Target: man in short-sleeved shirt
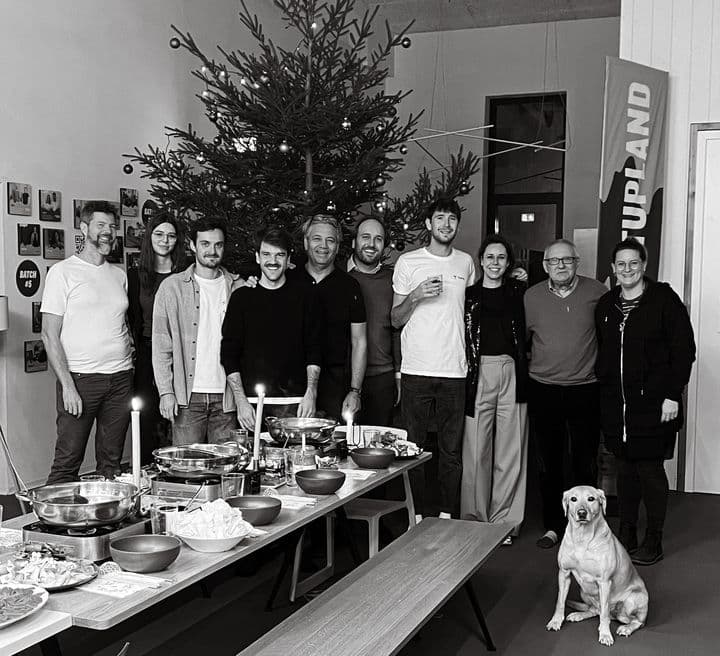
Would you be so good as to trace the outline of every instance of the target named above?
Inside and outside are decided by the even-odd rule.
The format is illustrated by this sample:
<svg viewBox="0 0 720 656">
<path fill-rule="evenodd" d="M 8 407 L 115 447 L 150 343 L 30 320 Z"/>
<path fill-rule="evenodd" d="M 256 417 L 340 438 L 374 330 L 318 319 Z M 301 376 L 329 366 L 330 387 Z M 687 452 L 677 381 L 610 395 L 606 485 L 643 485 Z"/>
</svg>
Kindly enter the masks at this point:
<svg viewBox="0 0 720 656">
<path fill-rule="evenodd" d="M 460 208 L 453 199 L 438 199 L 427 210 L 426 227 L 430 234 L 430 245 L 403 255 L 396 262 L 393 280 L 394 294 L 392 320 L 394 326 L 402 329 L 401 399 L 403 419 L 411 440 L 423 446 L 427 436 L 427 430 L 433 410 L 436 418 L 439 450 L 438 473 L 440 485 L 440 516 L 447 519 L 457 510 L 462 472 L 462 441 L 464 422 L 465 382 L 467 367 L 465 356 L 464 309 L 465 288 L 474 283 L 475 271 L 471 256 L 452 247 L 459 226 Z M 416 480 L 416 492 L 419 510 L 423 507 L 424 481 Z"/>
<path fill-rule="evenodd" d="M 77 480 L 92 426 L 96 422 L 95 446 L 97 470 L 110 479 L 118 473 L 129 419 L 129 407 L 132 395 L 132 363 L 130 338 L 126 320 L 128 304 L 126 275 L 123 270 L 108 263 L 106 259 L 115 237 L 115 211 L 112 205 L 103 201 L 86 203 L 82 212 L 80 226 L 84 239 L 84 250 L 51 267 L 47 275 L 41 307 L 43 315 L 43 337 L 50 364 L 57 377 L 56 392 L 58 418 L 56 449 L 47 484 Z"/>
</svg>

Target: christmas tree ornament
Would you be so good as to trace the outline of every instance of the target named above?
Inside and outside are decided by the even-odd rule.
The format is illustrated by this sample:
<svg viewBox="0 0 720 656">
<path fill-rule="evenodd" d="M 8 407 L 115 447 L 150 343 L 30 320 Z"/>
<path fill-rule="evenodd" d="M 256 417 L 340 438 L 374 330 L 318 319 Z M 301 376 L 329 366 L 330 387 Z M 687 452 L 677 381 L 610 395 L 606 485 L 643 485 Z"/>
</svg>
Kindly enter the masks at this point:
<svg viewBox="0 0 720 656">
<path fill-rule="evenodd" d="M 218 116 L 217 112 L 213 110 L 208 113 L 208 118 L 211 122 L 215 122 L 218 120 Z"/>
<path fill-rule="evenodd" d="M 390 248 L 395 250 L 396 246 L 395 242 L 391 242 L 390 244 Z"/>
<path fill-rule="evenodd" d="M 281 153 L 288 153 L 290 149 L 289 145 L 286 141 L 282 141 L 280 145 L 279 144 L 279 149 Z"/>
<path fill-rule="evenodd" d="M 393 117 L 397 115 L 397 110 L 393 105 L 389 110 L 389 115 Z"/>
<path fill-rule="evenodd" d="M 217 136 L 213 138 L 213 141 L 214 145 L 219 147 L 222 143 L 222 138 L 219 136 Z"/>
<path fill-rule="evenodd" d="M 230 192 L 229 191 L 230 187 L 229 186 L 227 183 L 222 183 L 220 186 L 220 191 L 224 193 Z"/>
<path fill-rule="evenodd" d="M 403 227 L 404 230 L 408 230 L 409 228 L 409 224 L 404 222 Z"/>
<path fill-rule="evenodd" d="M 128 163 L 123 166 L 123 171 L 124 173 L 129 175 L 133 173 L 134 169 L 132 165 Z"/>
<path fill-rule="evenodd" d="M 212 95 L 210 91 L 206 89 L 202 91 L 201 95 L 203 99 L 208 100 L 212 97 Z"/>
<path fill-rule="evenodd" d="M 400 146 L 399 151 L 402 155 L 404 155 L 408 153 L 408 147 L 404 144 Z"/>
<path fill-rule="evenodd" d="M 242 77 L 240 80 L 240 84 L 243 86 L 247 86 L 248 82 L 247 78 L 246 77 Z"/>
<path fill-rule="evenodd" d="M 222 70 L 218 73 L 218 77 L 222 82 L 226 81 L 228 73 L 224 70 Z"/>
<path fill-rule="evenodd" d="M 411 46 L 411 39 L 408 37 L 404 37 L 401 41 L 401 46 L 405 49 L 409 49 Z"/>
<path fill-rule="evenodd" d="M 384 121 L 380 121 L 376 127 L 376 131 L 379 133 L 383 132 L 385 130 L 386 126 L 385 122 Z"/>
<path fill-rule="evenodd" d="M 363 185 L 367 185 L 369 182 L 370 181 L 366 178 L 362 178 L 361 181 L 361 182 Z"/>
<path fill-rule="evenodd" d="M 396 243 L 395 247 L 397 251 L 401 252 L 405 249 L 405 245 L 404 241 L 400 240 L 399 239 Z"/>
<path fill-rule="evenodd" d="M 468 194 L 470 190 L 470 186 L 467 180 L 463 180 L 459 186 L 459 193 L 462 195 L 466 195 Z"/>
<path fill-rule="evenodd" d="M 326 209 L 326 210 L 330 212 L 334 212 L 336 210 L 336 206 L 334 202 L 331 201 L 327 204 Z"/>
<path fill-rule="evenodd" d="M 262 84 L 266 84 L 268 83 L 270 78 L 269 78 L 267 74 L 264 74 L 260 76 L 260 81 Z"/>
<path fill-rule="evenodd" d="M 202 75 L 207 75 L 209 72 L 209 70 L 207 66 L 203 65 L 200 70 Z"/>
<path fill-rule="evenodd" d="M 173 49 L 177 49 L 179 48 L 181 44 L 180 40 L 176 37 L 172 37 L 169 42 L 170 47 Z"/>
<path fill-rule="evenodd" d="M 381 175 L 379 175 L 375 180 L 376 185 L 378 186 L 382 186 L 385 182 L 385 178 Z"/>
<path fill-rule="evenodd" d="M 205 162 L 206 160 L 206 159 L 202 153 L 199 153 L 196 157 L 197 162 L 201 164 Z"/>
<path fill-rule="evenodd" d="M 344 117 L 342 122 L 341 123 L 341 127 L 346 130 L 350 129 L 351 128 L 351 124 L 347 117 Z"/>
</svg>

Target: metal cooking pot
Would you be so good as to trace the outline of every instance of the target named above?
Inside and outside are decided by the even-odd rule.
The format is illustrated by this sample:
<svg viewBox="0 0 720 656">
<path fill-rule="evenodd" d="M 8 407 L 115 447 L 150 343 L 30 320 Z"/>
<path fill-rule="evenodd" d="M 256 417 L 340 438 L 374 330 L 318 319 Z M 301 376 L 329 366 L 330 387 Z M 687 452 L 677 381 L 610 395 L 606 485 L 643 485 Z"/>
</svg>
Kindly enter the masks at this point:
<svg viewBox="0 0 720 656">
<path fill-rule="evenodd" d="M 39 520 L 47 524 L 60 527 L 79 529 L 115 524 L 120 522 L 133 512 L 136 500 L 141 493 L 134 484 L 112 481 L 88 481 L 86 482 L 72 482 L 48 485 L 16 493 L 17 498 L 30 504 Z"/>
<path fill-rule="evenodd" d="M 290 417 L 284 418 L 266 417 L 265 420 L 269 430 L 269 434 L 276 444 L 298 445 L 302 443 L 303 435 L 307 445 L 320 445 L 328 443 L 332 438 L 337 422 L 329 419 L 310 417 Z"/>
<path fill-rule="evenodd" d="M 163 447 L 153 451 L 154 460 L 160 470 L 172 476 L 190 479 L 199 479 L 214 475 L 218 476 L 227 473 L 244 469 L 250 461 L 250 453 L 247 448 L 235 442 L 229 442 L 221 444 L 192 444 L 188 445 Z"/>
</svg>

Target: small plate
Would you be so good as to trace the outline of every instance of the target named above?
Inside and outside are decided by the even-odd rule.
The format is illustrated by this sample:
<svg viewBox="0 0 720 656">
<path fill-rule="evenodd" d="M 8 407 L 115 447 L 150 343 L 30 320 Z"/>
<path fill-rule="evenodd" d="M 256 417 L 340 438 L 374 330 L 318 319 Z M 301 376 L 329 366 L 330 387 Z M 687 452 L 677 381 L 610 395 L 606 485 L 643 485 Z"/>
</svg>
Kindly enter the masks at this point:
<svg viewBox="0 0 720 656">
<path fill-rule="evenodd" d="M 70 583 L 54 586 L 47 586 L 43 585 L 41 589 L 47 590 L 49 592 L 58 592 L 74 588 L 85 584 L 98 577 L 98 568 L 92 561 L 80 559 L 66 558 L 65 561 L 75 562 L 85 570 L 83 577 L 76 580 Z M 30 583 L 19 582 L 9 579 L 10 575 L 7 573 L 0 576 L 0 585 L 35 585 Z"/>
<path fill-rule="evenodd" d="M 3 591 L 9 588 L 15 590 L 30 590 L 35 595 L 39 595 L 39 600 L 33 606 L 17 616 L 4 620 L 0 620 L 0 629 L 23 619 L 33 614 L 42 608 L 49 598 L 49 593 L 44 589 L 33 585 L 19 584 L 0 584 L 0 609 L 4 606 L 3 597 Z M 0 610 L 0 617 L 4 615 Z"/>
</svg>

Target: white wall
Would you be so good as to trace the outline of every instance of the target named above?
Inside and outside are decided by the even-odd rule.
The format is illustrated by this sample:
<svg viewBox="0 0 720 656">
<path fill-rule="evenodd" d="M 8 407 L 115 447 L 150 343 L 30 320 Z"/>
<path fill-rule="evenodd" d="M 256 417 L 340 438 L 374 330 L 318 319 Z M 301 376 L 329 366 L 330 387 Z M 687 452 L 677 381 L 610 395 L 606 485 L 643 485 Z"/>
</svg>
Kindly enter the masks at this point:
<svg viewBox="0 0 720 656">
<path fill-rule="evenodd" d="M 668 119 L 666 180 L 662 245 L 659 278 L 670 282 L 676 291 L 682 294 L 684 279 L 689 150 L 690 123 L 720 121 L 720 2 L 716 0 L 623 0 L 621 14 L 620 57 L 669 72 Z"/>
<path fill-rule="evenodd" d="M 55 378 L 51 372 L 24 374 L 23 341 L 40 338 L 31 332 L 31 303 L 41 299 L 42 289 L 32 298 L 21 297 L 15 286 L 15 272 L 18 262 L 16 229 L 17 223 L 38 223 L 38 188 L 60 190 L 63 195 L 63 225 L 43 222 L 43 227 L 64 227 L 67 256 L 74 247 L 72 198 L 118 198 L 120 186 L 140 188 L 140 203 L 147 199 L 146 185 L 137 172 L 130 176 L 122 174 L 123 154 L 147 144 L 165 145 L 164 126 L 192 125 L 209 132 L 210 126 L 201 116 L 197 82 L 188 72 L 198 64 L 186 51 L 169 49 L 170 23 L 192 33 L 202 50 L 214 56 L 217 43 L 231 49 L 250 49 L 253 44 L 238 21 L 238 0 L 74 0 L 65 3 L 54 0 L 0 0 L 0 60 L 3 64 L 3 82 L 0 94 L 0 181 L 2 185 L 0 247 L 0 292 L 9 295 L 11 322 L 7 335 L 0 334 L 0 423 L 5 428 L 18 466 L 28 485 L 45 481 L 55 441 Z M 27 218 L 7 215 L 6 186 L 8 179 L 33 185 L 33 216 Z M 268 0 L 250 2 L 270 32 L 281 33 L 279 21 Z M 4 455 L 0 455 L 0 494 L 10 488 Z M 44 278 L 47 261 L 40 256 L 32 257 Z"/>
<path fill-rule="evenodd" d="M 619 24 L 618 18 L 608 18 L 415 34 L 411 34 L 412 44 L 409 49 L 396 48 L 394 77 L 388 81 L 388 91 L 414 90 L 402 106 L 403 115 L 426 107 L 417 136 L 428 134 L 422 128 L 454 130 L 485 124 L 486 98 L 490 96 L 567 91 L 568 149 L 566 156 L 564 235 L 572 238 L 573 229 L 597 227 L 598 202 L 605 55 L 618 54 Z M 483 235 L 484 208 L 481 171 L 474 179 L 476 190 L 461 201 L 466 208 L 458 241 L 459 248 L 475 253 Z M 393 194 L 402 195 L 424 165 L 430 170 L 438 166 L 416 146 L 410 145 L 408 165 L 392 183 Z M 483 141 L 449 138 L 423 142 L 445 163 L 461 143 L 480 155 L 483 151 Z"/>
</svg>

